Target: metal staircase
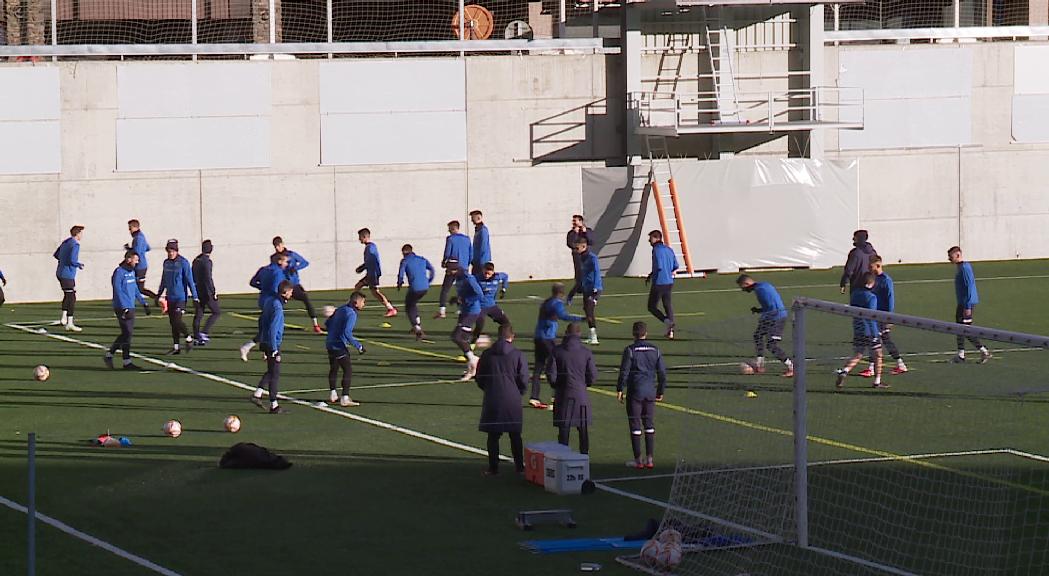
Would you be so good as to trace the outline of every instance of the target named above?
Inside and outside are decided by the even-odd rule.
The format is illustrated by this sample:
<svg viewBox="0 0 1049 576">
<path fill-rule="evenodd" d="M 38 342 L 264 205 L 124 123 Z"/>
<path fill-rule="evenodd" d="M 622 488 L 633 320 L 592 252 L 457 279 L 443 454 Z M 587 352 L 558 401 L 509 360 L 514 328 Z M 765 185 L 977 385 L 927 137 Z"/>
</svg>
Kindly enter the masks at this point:
<svg viewBox="0 0 1049 576">
<path fill-rule="evenodd" d="M 648 181 L 655 202 L 664 244 L 682 255 L 687 273 L 691 277 L 705 277 L 704 273 L 696 273 L 693 268 L 686 234 L 680 208 L 675 181 L 674 181 L 666 137 L 659 135 L 645 135 L 646 150 L 650 165 Z M 663 182 L 667 187 L 663 191 Z"/>
</svg>

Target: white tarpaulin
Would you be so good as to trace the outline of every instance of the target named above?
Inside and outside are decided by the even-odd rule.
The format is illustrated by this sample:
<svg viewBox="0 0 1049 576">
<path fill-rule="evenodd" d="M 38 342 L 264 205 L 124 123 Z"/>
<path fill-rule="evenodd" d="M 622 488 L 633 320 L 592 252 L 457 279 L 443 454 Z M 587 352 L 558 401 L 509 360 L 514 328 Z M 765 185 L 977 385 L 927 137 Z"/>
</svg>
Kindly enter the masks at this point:
<svg viewBox="0 0 1049 576">
<path fill-rule="evenodd" d="M 804 159 L 766 159 L 737 157 L 728 160 L 675 162 L 673 168 L 694 269 L 732 272 L 747 268 L 792 267 L 827 268 L 842 265 L 851 246 L 851 235 L 858 225 L 858 161 L 823 161 Z M 583 170 L 584 210 L 595 230 L 602 263 L 610 274 L 645 275 L 650 269 L 650 250 L 645 242 L 648 229 L 658 229 L 657 210 L 649 192 L 629 191 L 630 171 L 622 168 Z"/>
</svg>

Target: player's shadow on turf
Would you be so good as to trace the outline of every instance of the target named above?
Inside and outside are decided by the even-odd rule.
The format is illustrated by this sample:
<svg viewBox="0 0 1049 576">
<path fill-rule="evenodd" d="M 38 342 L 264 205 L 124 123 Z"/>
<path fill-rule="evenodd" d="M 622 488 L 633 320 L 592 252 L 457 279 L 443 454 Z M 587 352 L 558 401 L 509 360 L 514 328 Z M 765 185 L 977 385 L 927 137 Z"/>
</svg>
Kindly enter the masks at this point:
<svg viewBox="0 0 1049 576">
<path fill-rule="evenodd" d="M 478 402 L 470 404 L 458 403 L 428 402 L 398 401 L 387 401 L 377 400 L 367 401 L 366 405 L 370 406 L 375 405 L 404 406 L 425 406 L 442 407 L 446 408 L 451 407 L 460 407 L 464 408 L 477 409 L 481 408 L 481 402 L 478 398 Z"/>
</svg>

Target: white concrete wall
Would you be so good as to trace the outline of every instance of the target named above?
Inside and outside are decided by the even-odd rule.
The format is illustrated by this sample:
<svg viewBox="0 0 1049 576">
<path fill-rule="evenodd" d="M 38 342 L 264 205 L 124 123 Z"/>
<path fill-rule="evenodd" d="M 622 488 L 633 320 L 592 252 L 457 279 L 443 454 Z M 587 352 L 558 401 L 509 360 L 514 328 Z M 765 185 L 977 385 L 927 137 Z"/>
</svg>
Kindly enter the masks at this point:
<svg viewBox="0 0 1049 576">
<path fill-rule="evenodd" d="M 128 218 L 139 218 L 152 245 L 149 285 L 156 285 L 165 238 L 178 238 L 188 259 L 196 256 L 203 238 L 213 239 L 216 283 L 220 293 L 249 292 L 248 279 L 269 258 L 271 236 L 278 235 L 312 262 L 302 279 L 309 289 L 348 288 L 355 283 L 362 252 L 355 230 L 370 227 L 383 259 L 383 284 L 394 283 L 401 245 L 407 242 L 436 264 L 440 259 L 447 220 L 460 219 L 469 230 L 467 211 L 484 210 L 492 235 L 494 261 L 514 279 L 564 278 L 572 273 L 562 242 L 572 214 L 581 211 L 580 167 L 605 165 L 603 159 L 622 156 L 622 99 L 606 101 L 606 78 L 615 74 L 602 55 L 475 57 L 466 58 L 467 161 L 435 164 L 320 166 L 320 61 L 228 62 L 220 66 L 271 66 L 270 161 L 269 168 L 127 172 L 117 172 L 118 70 L 122 67 L 186 66 L 161 62 L 59 62 L 61 110 L 61 173 L 46 175 L 0 175 L 0 267 L 8 277 L 8 302 L 58 300 L 52 252 L 74 224 L 86 225 L 80 257 L 87 267 L 78 275 L 78 292 L 81 298 L 109 298 L 108 277 L 121 258 Z M 537 136 L 565 128 L 565 132 L 536 144 Z"/>
<path fill-rule="evenodd" d="M 827 131 L 827 158 L 860 159 L 860 225 L 871 230 L 871 241 L 884 257 L 894 262 L 926 262 L 946 260 L 946 249 L 955 244 L 962 245 L 969 259 L 1047 258 L 1049 253 L 1044 231 L 1049 229 L 1049 197 L 1042 186 L 1049 176 L 1049 144 L 1016 143 L 1011 136 L 1012 105 L 1015 81 L 1014 76 L 1014 55 L 1016 48 L 1033 44 L 997 42 L 961 45 L 861 46 L 827 46 L 827 85 L 839 85 L 843 55 L 849 51 L 892 52 L 957 51 L 971 55 L 971 144 L 949 147 L 920 147 L 866 150 L 842 150 L 837 133 Z M 899 98 L 925 98 L 931 96 L 905 86 Z"/>
</svg>

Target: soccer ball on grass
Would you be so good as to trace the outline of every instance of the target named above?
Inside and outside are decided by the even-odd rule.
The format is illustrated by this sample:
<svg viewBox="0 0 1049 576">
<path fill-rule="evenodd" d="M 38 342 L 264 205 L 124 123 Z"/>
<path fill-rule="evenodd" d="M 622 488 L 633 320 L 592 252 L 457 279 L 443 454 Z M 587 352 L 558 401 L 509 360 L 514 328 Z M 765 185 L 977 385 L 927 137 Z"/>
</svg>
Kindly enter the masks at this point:
<svg viewBox="0 0 1049 576">
<path fill-rule="evenodd" d="M 49 368 L 43 365 L 39 365 L 34 368 L 33 373 L 34 379 L 38 381 L 45 381 L 49 378 L 50 374 Z"/>
<path fill-rule="evenodd" d="M 224 422 L 224 426 L 227 431 L 231 433 L 235 433 L 239 431 L 241 427 L 241 421 L 238 416 L 234 415 L 230 415 L 225 418 Z"/>
<path fill-rule="evenodd" d="M 179 437 L 182 432 L 182 427 L 181 423 L 177 420 L 169 420 L 163 425 L 162 429 L 165 434 L 170 437 L 175 438 Z"/>
</svg>

